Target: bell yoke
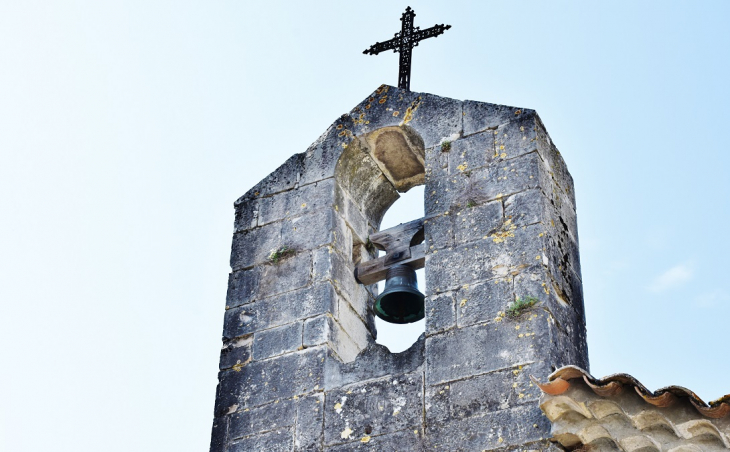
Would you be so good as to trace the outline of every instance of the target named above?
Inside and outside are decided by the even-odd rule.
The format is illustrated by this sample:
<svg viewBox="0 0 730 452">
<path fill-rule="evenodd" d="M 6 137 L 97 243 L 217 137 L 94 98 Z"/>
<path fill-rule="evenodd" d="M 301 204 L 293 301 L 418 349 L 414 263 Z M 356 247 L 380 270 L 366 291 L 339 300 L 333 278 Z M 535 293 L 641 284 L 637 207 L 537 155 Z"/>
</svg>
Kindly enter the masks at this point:
<svg viewBox="0 0 730 452">
<path fill-rule="evenodd" d="M 424 224 L 423 219 L 418 219 L 372 235 L 369 240 L 376 248 L 386 252 L 385 256 L 364 263 L 355 267 L 355 278 L 361 284 L 369 285 L 385 279 L 386 283 L 383 293 L 378 296 L 374 304 L 373 309 L 376 315 L 385 321 L 397 324 L 403 324 L 415 322 L 424 318 L 425 314 L 424 300 L 426 296 L 418 290 L 417 279 L 415 271 L 425 266 L 424 231 Z"/>
</svg>

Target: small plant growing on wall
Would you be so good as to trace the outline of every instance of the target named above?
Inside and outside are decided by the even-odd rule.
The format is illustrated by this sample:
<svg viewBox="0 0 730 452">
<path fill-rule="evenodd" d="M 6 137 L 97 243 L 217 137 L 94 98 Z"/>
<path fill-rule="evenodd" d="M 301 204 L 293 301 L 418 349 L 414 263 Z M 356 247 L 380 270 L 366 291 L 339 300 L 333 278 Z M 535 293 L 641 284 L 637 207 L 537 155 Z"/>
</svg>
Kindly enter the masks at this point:
<svg viewBox="0 0 730 452">
<path fill-rule="evenodd" d="M 451 148 L 451 143 L 450 141 L 446 141 L 441 144 L 441 152 L 449 152 Z"/>
<path fill-rule="evenodd" d="M 535 305 L 539 300 L 535 297 L 529 295 L 523 298 L 518 298 L 512 303 L 508 306 L 505 312 L 508 317 L 512 318 L 516 318 L 523 314 L 527 310 L 531 307 Z"/>
<path fill-rule="evenodd" d="M 270 253 L 268 257 L 269 261 L 275 264 L 279 262 L 281 259 L 294 254 L 294 250 L 286 246 L 281 246 L 281 247 L 273 249 Z"/>
<path fill-rule="evenodd" d="M 470 199 L 469 199 L 466 204 L 467 209 L 468 208 L 472 208 L 476 206 L 477 204 L 474 200 Z"/>
</svg>

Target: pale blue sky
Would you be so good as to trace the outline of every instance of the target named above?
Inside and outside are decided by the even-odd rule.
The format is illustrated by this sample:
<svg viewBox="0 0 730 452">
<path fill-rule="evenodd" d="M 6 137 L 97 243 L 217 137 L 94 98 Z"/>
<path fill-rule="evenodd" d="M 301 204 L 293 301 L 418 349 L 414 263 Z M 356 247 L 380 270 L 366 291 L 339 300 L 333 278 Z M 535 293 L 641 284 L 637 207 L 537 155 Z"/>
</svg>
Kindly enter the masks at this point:
<svg viewBox="0 0 730 452">
<path fill-rule="evenodd" d="M 5 1 L 0 4 L 0 328 L 0 451 L 194 451 L 207 450 L 212 417 L 235 199 L 293 154 L 304 151 L 332 122 L 384 83 L 397 84 L 397 54 L 362 55 L 363 49 L 398 32 L 400 15 L 408 4 L 416 10 L 416 25 L 451 24 L 454 28 L 414 50 L 412 89 L 440 95 L 537 109 L 575 179 L 591 370 L 596 376 L 629 371 L 652 389 L 673 383 L 688 386 L 708 401 L 730 392 L 727 321 L 730 316 L 729 258 L 730 185 L 726 127 L 730 115 L 728 2 L 606 1 L 297 2 L 209 1 Z"/>
</svg>

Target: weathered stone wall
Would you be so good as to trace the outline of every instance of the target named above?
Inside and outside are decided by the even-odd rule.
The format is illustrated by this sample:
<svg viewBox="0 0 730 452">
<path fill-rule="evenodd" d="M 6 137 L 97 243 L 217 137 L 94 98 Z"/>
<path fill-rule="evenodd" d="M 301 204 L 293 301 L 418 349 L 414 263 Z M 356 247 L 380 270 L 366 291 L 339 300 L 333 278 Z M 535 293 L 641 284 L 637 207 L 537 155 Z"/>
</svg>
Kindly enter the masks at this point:
<svg viewBox="0 0 730 452">
<path fill-rule="evenodd" d="M 305 153 L 296 155 L 235 202 L 236 216 L 213 433 L 211 451 L 268 450 L 516 450 L 548 450 L 549 424 L 536 404 L 540 393 L 529 381 L 529 373 L 544 379 L 555 367 L 572 364 L 587 368 L 587 358 L 573 185 L 564 163 L 534 111 L 414 93 L 383 85 L 351 112 L 338 119 Z M 374 342 L 375 330 L 371 308 L 376 288 L 357 285 L 352 272 L 358 263 L 375 257 L 367 241 L 400 191 L 426 183 L 426 334 L 407 351 L 394 355 Z M 537 303 L 515 318 L 508 316 L 508 306 L 518 298 Z M 272 250 L 284 250 L 281 257 L 271 257 Z"/>
</svg>

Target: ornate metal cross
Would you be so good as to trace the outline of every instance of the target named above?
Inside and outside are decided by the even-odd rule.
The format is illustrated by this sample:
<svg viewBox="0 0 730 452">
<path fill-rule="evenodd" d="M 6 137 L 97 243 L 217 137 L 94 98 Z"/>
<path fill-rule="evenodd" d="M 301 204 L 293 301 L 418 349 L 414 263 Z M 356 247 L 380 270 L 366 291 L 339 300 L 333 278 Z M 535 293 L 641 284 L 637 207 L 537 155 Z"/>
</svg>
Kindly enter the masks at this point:
<svg viewBox="0 0 730 452">
<path fill-rule="evenodd" d="M 421 31 L 419 27 L 413 27 L 413 20 L 416 15 L 409 5 L 401 17 L 402 27 L 401 32 L 394 35 L 394 38 L 384 42 L 378 42 L 362 53 L 367 54 L 375 55 L 386 50 L 392 50 L 400 53 L 399 76 L 398 88 L 410 90 L 410 79 L 412 52 L 413 47 L 417 46 L 420 41 L 432 37 L 436 37 L 452 27 L 449 25 L 437 25 Z"/>
</svg>

